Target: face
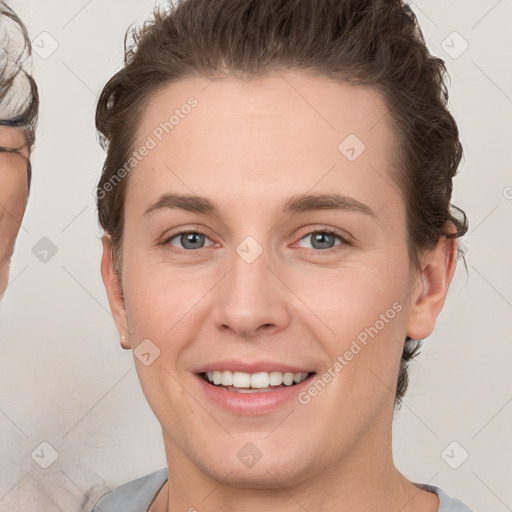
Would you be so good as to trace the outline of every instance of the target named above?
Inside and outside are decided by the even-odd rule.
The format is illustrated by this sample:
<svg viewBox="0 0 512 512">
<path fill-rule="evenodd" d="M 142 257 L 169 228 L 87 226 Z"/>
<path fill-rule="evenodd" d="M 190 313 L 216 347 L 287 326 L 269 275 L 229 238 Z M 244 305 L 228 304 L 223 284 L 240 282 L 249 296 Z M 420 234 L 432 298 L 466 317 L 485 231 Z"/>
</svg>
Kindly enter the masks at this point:
<svg viewBox="0 0 512 512">
<path fill-rule="evenodd" d="M 390 427 L 399 365 L 405 335 L 420 339 L 429 335 L 442 305 L 453 267 L 453 244 L 423 255 L 424 272 L 411 274 L 407 255 L 405 206 L 394 180 L 393 154 L 397 150 L 383 100 L 374 89 L 356 88 L 303 74 L 288 72 L 259 81 L 244 82 L 233 77 L 210 82 L 197 76 L 171 85 L 154 96 L 140 124 L 136 148 L 151 146 L 130 174 L 126 197 L 121 279 L 122 296 L 113 270 L 108 237 L 104 238 L 103 276 L 118 329 L 126 339 L 122 346 L 134 349 L 136 366 L 144 394 L 161 424 L 168 458 L 186 474 L 198 473 L 219 481 L 227 476 L 233 486 L 272 487 L 305 481 L 315 475 L 333 479 L 341 462 L 360 468 L 390 451 Z M 175 123 L 166 133 L 162 126 L 178 108 Z M 194 96 L 195 107 L 183 107 Z"/>
<path fill-rule="evenodd" d="M 28 150 L 24 148 L 20 153 L 0 152 L 0 298 L 4 294 L 8 281 L 10 260 L 14 249 L 15 240 L 20 228 L 26 205 L 28 192 L 27 171 Z M 24 145 L 25 141 L 22 133 L 14 128 L 0 126 L 0 146 L 8 148 L 18 148 Z"/>
</svg>

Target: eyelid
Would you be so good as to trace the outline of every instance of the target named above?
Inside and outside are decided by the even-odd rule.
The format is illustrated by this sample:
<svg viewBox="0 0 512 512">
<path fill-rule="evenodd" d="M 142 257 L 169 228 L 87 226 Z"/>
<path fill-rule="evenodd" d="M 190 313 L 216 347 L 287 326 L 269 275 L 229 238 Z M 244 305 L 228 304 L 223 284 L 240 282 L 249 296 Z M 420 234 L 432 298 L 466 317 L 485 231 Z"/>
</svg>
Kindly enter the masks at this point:
<svg viewBox="0 0 512 512">
<path fill-rule="evenodd" d="M 347 233 L 338 229 L 328 226 L 318 226 L 314 228 L 308 228 L 308 230 L 303 233 L 293 245 L 294 245 L 303 240 L 303 239 L 316 233 L 326 233 L 334 236 L 338 238 L 341 242 L 341 243 L 327 249 L 303 248 L 299 247 L 299 249 L 309 251 L 313 251 L 318 254 L 329 254 L 341 250 L 345 247 L 354 245 L 351 238 Z"/>
<path fill-rule="evenodd" d="M 307 228 L 292 245 L 294 245 L 303 239 L 316 233 L 327 233 L 339 238 L 342 243 L 328 249 L 300 248 L 301 249 L 314 251 L 318 253 L 328 253 L 339 250 L 344 246 L 349 246 L 353 245 L 352 238 L 349 234 L 336 228 L 325 225 L 319 225 L 319 226 Z M 195 227 L 191 226 L 165 236 L 162 245 L 170 245 L 170 241 L 184 234 L 188 234 L 193 233 L 205 236 L 207 238 L 212 242 L 212 245 L 195 249 L 182 249 L 172 246 L 174 247 L 173 252 L 180 254 L 188 253 L 186 254 L 196 253 L 217 243 L 206 233 L 204 228 L 199 226 Z"/>
<path fill-rule="evenodd" d="M 345 231 L 328 225 L 318 225 L 313 227 L 306 227 L 304 233 L 300 236 L 300 240 L 301 239 L 308 235 L 315 233 L 322 232 L 328 232 L 335 235 L 340 237 L 346 244 L 351 243 L 352 239 L 351 235 Z"/>
<path fill-rule="evenodd" d="M 170 241 L 182 235 L 192 233 L 204 236 L 212 242 L 213 246 L 216 242 L 206 233 L 207 229 L 200 226 L 189 226 L 191 227 L 180 229 L 178 231 L 167 234 L 163 237 L 161 244 L 165 246 L 170 245 Z M 186 253 L 188 254 L 195 253 L 212 246 L 202 247 L 198 249 L 181 249 L 177 247 L 173 246 L 173 252 L 182 253 Z"/>
</svg>

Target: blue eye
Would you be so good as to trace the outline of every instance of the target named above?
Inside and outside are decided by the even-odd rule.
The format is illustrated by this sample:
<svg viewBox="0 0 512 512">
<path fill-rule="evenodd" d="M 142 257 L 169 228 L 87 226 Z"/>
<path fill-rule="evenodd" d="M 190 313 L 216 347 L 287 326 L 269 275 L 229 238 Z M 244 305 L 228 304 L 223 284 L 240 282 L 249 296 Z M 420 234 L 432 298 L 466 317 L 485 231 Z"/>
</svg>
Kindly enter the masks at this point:
<svg viewBox="0 0 512 512">
<path fill-rule="evenodd" d="M 208 237 L 201 233 L 193 231 L 189 231 L 187 232 L 182 232 L 172 236 L 165 242 L 175 246 L 171 242 L 177 238 L 182 246 L 177 249 L 184 249 L 187 251 L 203 248 L 203 244 Z"/>
<path fill-rule="evenodd" d="M 348 245 L 348 243 L 343 237 L 332 230 L 326 229 L 315 231 L 309 233 L 305 236 L 300 239 L 303 240 L 309 238 L 311 239 L 311 244 L 313 249 L 318 250 L 324 252 L 334 249 L 335 246 L 340 245 Z M 342 242 L 340 244 L 336 244 L 336 238 Z"/>
<path fill-rule="evenodd" d="M 214 243 L 203 233 L 196 231 L 184 231 L 175 234 L 164 242 L 164 245 L 171 245 L 174 252 L 181 253 L 189 253 L 207 247 L 206 241 L 210 240 L 210 247 Z M 321 230 L 311 231 L 299 240 L 311 239 L 311 249 L 321 252 L 326 253 L 337 250 L 336 247 L 350 244 L 346 239 L 335 231 L 330 229 L 319 229 Z M 341 242 L 336 244 L 336 239 Z"/>
</svg>

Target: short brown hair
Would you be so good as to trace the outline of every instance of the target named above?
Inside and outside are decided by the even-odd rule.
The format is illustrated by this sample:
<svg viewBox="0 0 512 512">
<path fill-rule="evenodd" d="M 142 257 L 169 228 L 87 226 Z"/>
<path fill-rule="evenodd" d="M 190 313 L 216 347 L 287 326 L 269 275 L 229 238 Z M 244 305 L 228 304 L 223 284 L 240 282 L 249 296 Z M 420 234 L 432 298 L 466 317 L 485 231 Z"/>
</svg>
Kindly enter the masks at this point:
<svg viewBox="0 0 512 512">
<path fill-rule="evenodd" d="M 303 70 L 334 79 L 346 84 L 371 86 L 382 92 L 392 120 L 393 130 L 399 142 L 397 183 L 406 203 L 408 246 L 411 268 L 418 271 L 420 251 L 435 247 L 441 237 L 454 238 L 464 235 L 469 227 L 464 211 L 451 205 L 452 183 L 462 156 L 457 125 L 447 108 L 448 94 L 444 80 L 446 72 L 444 61 L 430 54 L 414 13 L 402 0 L 183 0 L 167 10 L 156 10 L 153 17 L 140 28 L 127 33 L 125 40 L 125 65 L 105 85 L 97 105 L 96 126 L 107 154 L 97 191 L 99 222 L 112 239 L 115 267 L 119 269 L 123 230 L 123 210 L 127 179 L 122 180 L 106 194 L 104 187 L 125 163 L 133 151 L 138 122 L 149 99 L 161 88 L 173 82 L 196 75 L 212 78 L 229 75 L 250 79 L 281 69 Z M 408 361 L 418 353 L 419 344 L 407 337 L 404 346 L 396 392 L 395 405 L 399 405 L 406 390 Z"/>
</svg>

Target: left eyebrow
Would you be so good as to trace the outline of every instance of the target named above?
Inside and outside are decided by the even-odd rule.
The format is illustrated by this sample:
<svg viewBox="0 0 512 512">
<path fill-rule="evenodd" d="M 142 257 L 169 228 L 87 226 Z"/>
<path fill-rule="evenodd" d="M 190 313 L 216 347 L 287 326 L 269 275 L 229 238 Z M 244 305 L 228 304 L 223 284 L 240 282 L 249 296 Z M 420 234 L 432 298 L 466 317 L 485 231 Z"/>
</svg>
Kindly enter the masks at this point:
<svg viewBox="0 0 512 512">
<path fill-rule="evenodd" d="M 284 204 L 282 210 L 284 214 L 323 210 L 337 210 L 362 213 L 376 218 L 375 212 L 367 205 L 353 198 L 347 196 L 336 194 L 323 194 L 309 195 L 305 194 L 291 197 Z M 213 201 L 205 197 L 191 195 L 173 194 L 165 194 L 145 210 L 144 215 L 149 214 L 155 211 L 165 209 L 179 209 L 196 213 L 218 215 L 218 209 Z"/>
<path fill-rule="evenodd" d="M 283 213 L 301 213 L 309 211 L 326 210 L 338 210 L 362 213 L 376 218 L 375 212 L 367 205 L 351 197 L 337 194 L 318 194 L 316 195 L 302 195 L 294 196 L 287 200 L 283 207 Z"/>
</svg>

